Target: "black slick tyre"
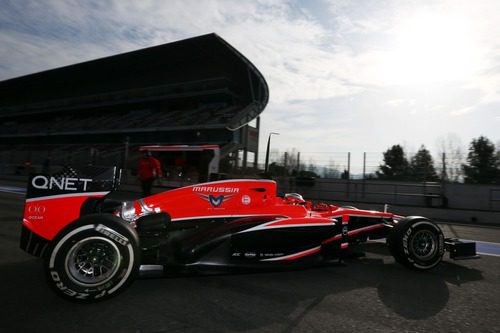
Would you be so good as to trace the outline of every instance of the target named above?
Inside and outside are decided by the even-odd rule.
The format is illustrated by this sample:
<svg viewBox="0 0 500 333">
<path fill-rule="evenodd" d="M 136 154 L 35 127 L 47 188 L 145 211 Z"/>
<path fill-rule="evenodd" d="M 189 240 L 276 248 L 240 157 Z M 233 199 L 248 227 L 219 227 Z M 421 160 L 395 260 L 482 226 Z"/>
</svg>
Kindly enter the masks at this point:
<svg viewBox="0 0 500 333">
<path fill-rule="evenodd" d="M 106 214 L 87 215 L 72 223 L 62 230 L 51 243 L 50 249 L 44 260 L 44 266 L 48 283 L 57 294 L 64 298 L 79 302 L 93 302 L 103 300 L 115 295 L 126 288 L 134 279 L 138 272 L 140 261 L 139 239 L 134 228 L 113 215 Z"/>
<path fill-rule="evenodd" d="M 436 266 L 442 259 L 444 252 L 444 237 L 440 228 L 434 223 L 428 219 L 421 217 L 406 217 L 398 222 L 393 229 L 387 239 L 390 251 L 392 255 L 398 263 L 411 268 L 419 270 L 427 270 Z"/>
</svg>

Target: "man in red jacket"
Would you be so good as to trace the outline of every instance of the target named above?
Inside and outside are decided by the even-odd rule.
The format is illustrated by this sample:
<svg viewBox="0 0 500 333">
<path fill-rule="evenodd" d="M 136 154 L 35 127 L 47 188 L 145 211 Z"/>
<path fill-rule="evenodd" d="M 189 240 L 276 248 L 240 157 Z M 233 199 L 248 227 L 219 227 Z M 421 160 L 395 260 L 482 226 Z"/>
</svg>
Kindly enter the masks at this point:
<svg viewBox="0 0 500 333">
<path fill-rule="evenodd" d="M 151 195 L 151 191 L 154 180 L 162 175 L 160 162 L 156 158 L 152 157 L 151 152 L 145 151 L 142 157 L 139 162 L 138 169 L 138 176 L 141 182 L 142 188 L 142 196 L 145 197 Z"/>
</svg>

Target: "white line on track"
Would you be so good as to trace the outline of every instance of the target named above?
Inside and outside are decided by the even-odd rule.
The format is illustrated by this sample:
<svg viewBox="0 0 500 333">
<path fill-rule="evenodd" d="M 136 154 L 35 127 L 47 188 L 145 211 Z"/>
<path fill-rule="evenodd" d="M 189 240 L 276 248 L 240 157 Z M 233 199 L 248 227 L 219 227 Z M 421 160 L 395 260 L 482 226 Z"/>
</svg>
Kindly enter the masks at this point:
<svg viewBox="0 0 500 333">
<path fill-rule="evenodd" d="M 477 252 L 477 254 L 482 255 L 489 256 L 500 257 L 500 255 L 496 254 L 486 253 L 481 252 Z"/>
</svg>

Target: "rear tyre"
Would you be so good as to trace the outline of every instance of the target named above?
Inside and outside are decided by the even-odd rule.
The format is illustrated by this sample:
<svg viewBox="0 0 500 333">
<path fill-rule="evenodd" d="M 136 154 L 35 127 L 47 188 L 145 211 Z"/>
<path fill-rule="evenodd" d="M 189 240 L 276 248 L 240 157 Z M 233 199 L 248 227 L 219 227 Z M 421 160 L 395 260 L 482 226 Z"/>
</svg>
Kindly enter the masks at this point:
<svg viewBox="0 0 500 333">
<path fill-rule="evenodd" d="M 436 266 L 442 259 L 444 252 L 444 237 L 440 228 L 434 222 L 422 217 L 408 217 L 399 221 L 392 231 L 387 240 L 391 254 L 398 263 L 411 268 L 421 270 L 427 270 Z"/>
<path fill-rule="evenodd" d="M 128 286 L 137 275 L 140 263 L 140 253 L 138 235 L 132 226 L 111 215 L 99 215 L 95 214 L 84 216 L 61 231 L 53 241 L 49 253 L 45 259 L 44 264 L 48 283 L 55 291 L 59 295 L 64 298 L 80 302 L 93 302 L 106 299 L 117 294 Z"/>
</svg>

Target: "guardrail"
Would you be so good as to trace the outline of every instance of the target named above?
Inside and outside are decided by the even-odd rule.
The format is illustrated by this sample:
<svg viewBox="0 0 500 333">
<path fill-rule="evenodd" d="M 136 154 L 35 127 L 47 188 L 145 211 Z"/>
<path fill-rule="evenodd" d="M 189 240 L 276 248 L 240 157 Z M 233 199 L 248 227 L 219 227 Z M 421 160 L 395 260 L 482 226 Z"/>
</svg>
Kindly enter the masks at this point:
<svg viewBox="0 0 500 333">
<path fill-rule="evenodd" d="M 402 205 L 424 207 L 462 209 L 486 211 L 500 211 L 500 186 L 471 184 L 414 183 L 403 183 L 399 182 L 351 180 L 327 179 L 317 179 L 297 182 L 295 179 L 283 177 L 278 179 L 280 195 L 287 192 L 296 192 L 302 194 L 306 199 L 317 201 L 364 203 Z"/>
<path fill-rule="evenodd" d="M 400 183 L 390 182 L 341 180 L 333 179 L 317 179 L 313 182 L 297 181 L 292 178 L 287 179 L 279 178 L 280 191 L 287 192 L 299 192 L 306 196 L 312 200 L 343 201 L 377 203 L 400 204 L 418 206 L 437 207 L 441 207 L 447 202 L 443 194 L 443 190 L 440 183 Z"/>
</svg>

